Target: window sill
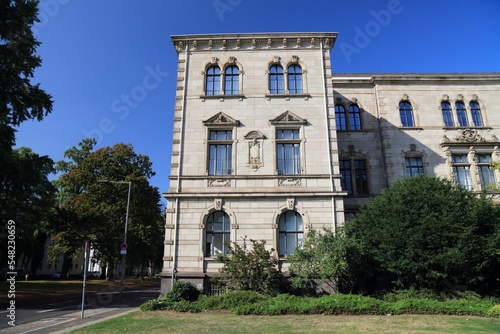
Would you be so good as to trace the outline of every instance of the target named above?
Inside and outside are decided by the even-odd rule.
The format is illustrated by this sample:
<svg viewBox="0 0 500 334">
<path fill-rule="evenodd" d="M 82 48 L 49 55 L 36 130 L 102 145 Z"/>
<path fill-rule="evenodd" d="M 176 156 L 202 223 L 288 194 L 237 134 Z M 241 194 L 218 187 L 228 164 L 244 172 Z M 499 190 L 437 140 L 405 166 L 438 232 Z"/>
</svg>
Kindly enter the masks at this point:
<svg viewBox="0 0 500 334">
<path fill-rule="evenodd" d="M 397 128 L 400 130 L 412 130 L 421 131 L 425 129 L 423 127 L 411 126 L 401 126 Z"/>
<path fill-rule="evenodd" d="M 284 98 L 287 100 L 289 100 L 291 98 L 303 98 L 306 100 L 307 100 L 312 96 L 309 94 L 302 93 L 300 94 L 265 94 L 265 97 L 269 100 L 272 98 Z"/>
<path fill-rule="evenodd" d="M 442 128 L 444 129 L 442 130 L 448 130 L 465 129 L 478 129 L 487 130 L 491 130 L 494 128 L 487 126 L 456 126 L 448 127 L 450 126 L 446 126 Z"/>
<path fill-rule="evenodd" d="M 234 95 L 200 95 L 200 99 L 204 100 L 203 101 L 207 99 L 212 100 L 219 99 L 220 101 L 224 101 L 224 99 L 239 99 L 240 101 L 244 99 L 245 97 L 245 95 L 241 94 L 236 94 Z"/>
</svg>

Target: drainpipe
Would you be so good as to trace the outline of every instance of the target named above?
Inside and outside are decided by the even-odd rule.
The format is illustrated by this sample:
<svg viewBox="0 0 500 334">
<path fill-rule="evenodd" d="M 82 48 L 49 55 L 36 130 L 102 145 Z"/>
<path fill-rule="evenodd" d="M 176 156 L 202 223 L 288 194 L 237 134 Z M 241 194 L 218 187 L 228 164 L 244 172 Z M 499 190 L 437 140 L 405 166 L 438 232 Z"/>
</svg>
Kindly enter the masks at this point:
<svg viewBox="0 0 500 334">
<path fill-rule="evenodd" d="M 188 56 L 189 56 L 188 49 L 188 43 L 186 43 L 185 52 L 185 64 L 183 84 L 183 96 L 181 104 L 182 115 L 181 120 L 181 127 L 179 135 L 179 159 L 177 181 L 177 187 L 176 192 L 179 194 L 181 190 L 180 181 L 181 172 L 182 168 L 183 146 L 183 138 L 185 119 L 185 111 L 186 91 L 186 87 L 188 71 L 188 63 L 189 65 Z M 174 232 L 174 237 L 172 262 L 171 283 L 171 288 L 173 287 L 175 275 L 177 272 L 176 265 L 177 267 L 177 232 L 179 220 L 179 197 L 176 197 L 175 204 Z"/>
<path fill-rule="evenodd" d="M 333 174 L 332 158 L 331 153 L 331 142 L 329 121 L 328 114 L 328 104 L 327 91 L 328 87 L 326 79 L 325 62 L 324 56 L 323 41 L 320 41 L 320 45 L 321 59 L 322 69 L 323 83 L 324 87 L 323 94 L 325 110 L 325 126 L 327 142 L 327 147 L 329 170 L 330 184 L 332 193 L 335 191 L 334 185 Z M 336 208 L 335 197 L 332 195 L 331 199 L 332 211 L 332 230 L 335 235 L 336 233 Z"/>
</svg>

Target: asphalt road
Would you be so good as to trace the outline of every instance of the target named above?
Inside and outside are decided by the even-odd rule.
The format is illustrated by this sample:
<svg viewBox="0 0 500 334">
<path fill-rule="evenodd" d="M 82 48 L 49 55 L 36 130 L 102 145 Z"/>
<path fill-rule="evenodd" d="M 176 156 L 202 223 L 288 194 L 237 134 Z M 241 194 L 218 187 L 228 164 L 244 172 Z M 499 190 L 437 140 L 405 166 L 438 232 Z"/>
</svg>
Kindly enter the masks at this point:
<svg viewBox="0 0 500 334">
<path fill-rule="evenodd" d="M 85 303 L 82 319 L 82 296 L 72 296 L 44 301 L 35 302 L 16 305 L 15 314 L 15 326 L 12 326 L 12 317 L 8 317 L 13 313 L 3 307 L 0 311 L 0 333 L 14 333 L 18 334 L 25 333 L 64 333 L 75 327 L 83 327 L 92 323 L 104 320 L 108 318 L 121 315 L 135 310 L 144 302 L 148 300 L 157 298 L 160 294 L 159 289 L 125 290 L 122 296 L 122 304 L 119 303 L 119 292 L 114 291 L 86 294 Z"/>
</svg>

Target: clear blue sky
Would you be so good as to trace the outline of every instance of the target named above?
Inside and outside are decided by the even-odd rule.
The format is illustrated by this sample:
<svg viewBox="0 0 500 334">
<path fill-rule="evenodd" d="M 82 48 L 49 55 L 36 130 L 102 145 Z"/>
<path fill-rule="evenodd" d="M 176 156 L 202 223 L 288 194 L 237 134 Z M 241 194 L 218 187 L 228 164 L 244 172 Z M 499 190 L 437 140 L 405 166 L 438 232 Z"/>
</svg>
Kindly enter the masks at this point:
<svg viewBox="0 0 500 334">
<path fill-rule="evenodd" d="M 150 181 L 163 192 L 168 191 L 177 59 L 177 55 L 170 39 L 171 35 L 222 33 L 280 32 L 338 32 L 338 38 L 332 52 L 332 69 L 333 73 L 426 72 L 500 72 L 500 0 L 465 0 L 318 0 L 307 1 L 223 0 L 134 0 L 109 1 L 95 0 L 41 0 L 40 15 L 41 22 L 35 27 L 37 37 L 42 43 L 38 50 L 43 60 L 42 67 L 37 70 L 35 80 L 54 98 L 54 110 L 41 122 L 25 122 L 17 131 L 17 146 L 27 146 L 40 155 L 47 155 L 56 161 L 61 160 L 66 149 L 76 145 L 87 136 L 98 137 L 98 147 L 110 146 L 120 142 L 132 144 L 136 152 L 150 156 L 156 176 Z M 136 99 L 129 98 L 133 92 Z"/>
</svg>

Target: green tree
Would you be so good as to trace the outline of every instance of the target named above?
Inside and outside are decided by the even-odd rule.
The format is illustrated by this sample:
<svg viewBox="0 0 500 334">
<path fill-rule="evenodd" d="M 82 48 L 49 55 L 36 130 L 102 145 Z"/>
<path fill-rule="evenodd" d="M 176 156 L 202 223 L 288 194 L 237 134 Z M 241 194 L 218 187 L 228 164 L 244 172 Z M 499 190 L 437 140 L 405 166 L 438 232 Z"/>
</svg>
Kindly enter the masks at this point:
<svg viewBox="0 0 500 334">
<path fill-rule="evenodd" d="M 22 147 L 12 151 L 10 162 L 1 172 L 9 174 L 9 179 L 4 179 L 3 188 L 7 195 L 1 199 L 2 217 L 16 221 L 16 258 L 22 262 L 18 264 L 19 269 L 30 270 L 34 275 L 42 259 L 46 236 L 45 225 L 52 217 L 56 190 L 48 178 L 54 171 L 53 161 L 46 156 L 40 156 L 28 148 Z M 7 249 L 5 243 L 6 239 L 2 237 L 0 250 L 2 267 L 5 267 L 6 256 L 2 256 Z M 2 224 L 3 229 L 7 224 Z"/>
<path fill-rule="evenodd" d="M 455 289 L 460 286 L 466 288 L 491 288 L 498 285 L 500 267 L 497 252 L 499 248 L 500 212 L 486 196 L 479 196 L 446 180 L 432 177 L 420 176 L 398 181 L 375 198 L 357 215 L 355 219 L 346 223 L 347 236 L 353 239 L 363 247 L 363 252 L 374 261 L 379 273 L 388 273 L 396 276 L 399 285 L 406 287 L 441 289 Z"/>
<path fill-rule="evenodd" d="M 265 240 L 259 242 L 251 239 L 252 248 L 248 249 L 246 236 L 242 245 L 232 242 L 227 244 L 228 250 L 228 255 L 218 254 L 215 259 L 224 265 L 220 270 L 221 275 L 213 279 L 214 283 L 224 286 L 229 290 L 242 290 L 253 291 L 268 294 L 273 294 L 277 293 L 282 279 L 282 275 L 278 268 L 278 259 L 273 255 L 275 249 L 267 250 L 265 247 Z"/>
<path fill-rule="evenodd" d="M 135 153 L 131 145 L 117 144 L 112 147 L 105 147 L 92 151 L 96 141 L 92 139 L 85 139 L 79 145 L 66 151 L 65 156 L 70 161 L 59 161 L 56 169 L 62 173 L 56 182 L 59 192 L 59 217 L 50 227 L 56 247 L 59 251 L 71 255 L 78 253 L 85 241 L 91 241 L 98 257 L 112 270 L 119 259 L 119 246 L 123 242 L 128 194 L 127 184 L 103 183 L 98 181 L 107 180 L 125 182 L 131 182 L 131 193 L 127 232 L 128 254 L 140 253 L 154 261 L 153 257 L 161 256 L 156 252 L 160 238 L 150 236 L 154 233 L 159 233 L 158 226 L 161 219 L 160 204 L 160 196 L 157 188 L 150 185 L 148 179 L 154 176 L 152 164 L 147 156 Z M 108 278 L 113 279 L 113 271 L 108 269 Z M 129 266 L 142 264 L 128 261 Z M 129 256 L 131 261 L 135 256 Z"/>
<path fill-rule="evenodd" d="M 51 96 L 41 89 L 39 84 L 32 83 L 35 69 L 41 65 L 41 59 L 36 53 L 36 49 L 40 44 L 33 35 L 32 28 L 34 23 L 38 21 L 38 1 L 32 0 L 1 0 L 0 5 L 0 171 L 0 219 L 3 223 L 10 219 L 19 219 L 19 238 L 18 245 L 22 247 L 18 253 L 24 255 L 24 262 L 34 260 L 33 265 L 37 262 L 36 258 L 29 254 L 39 254 L 41 240 L 43 240 L 42 232 L 33 217 L 34 210 L 40 213 L 40 201 L 45 201 L 46 197 L 35 199 L 36 204 L 27 208 L 28 198 L 34 198 L 32 194 L 25 192 L 30 188 L 36 188 L 46 181 L 46 176 L 45 172 L 50 164 L 47 157 L 38 157 L 32 152 L 26 152 L 14 151 L 15 141 L 15 127 L 27 120 L 40 120 L 53 110 Z M 33 175 L 20 176 L 18 171 L 27 164 L 33 164 Z M 5 266 L 6 257 L 2 253 L 7 249 L 1 240 L 0 261 L 1 268 Z M 4 235 L 6 223 L 0 226 L 0 234 Z M 43 219 L 45 212 L 35 220 Z M 15 194 L 14 189 L 23 191 Z M 18 183 L 31 181 L 35 183 Z M 31 230 L 34 234 L 28 235 Z"/>
<path fill-rule="evenodd" d="M 335 235 L 330 229 L 323 229 L 322 233 L 316 230 L 310 230 L 307 235 L 301 247 L 296 248 L 293 255 L 287 256 L 287 260 L 291 263 L 289 269 L 292 276 L 291 280 L 294 287 L 299 288 L 305 288 L 315 292 L 323 290 L 328 292 L 333 291 L 351 293 L 356 286 L 357 269 L 361 264 L 362 259 L 357 244 L 350 239 L 346 238 L 344 231 L 340 228 Z"/>
</svg>

